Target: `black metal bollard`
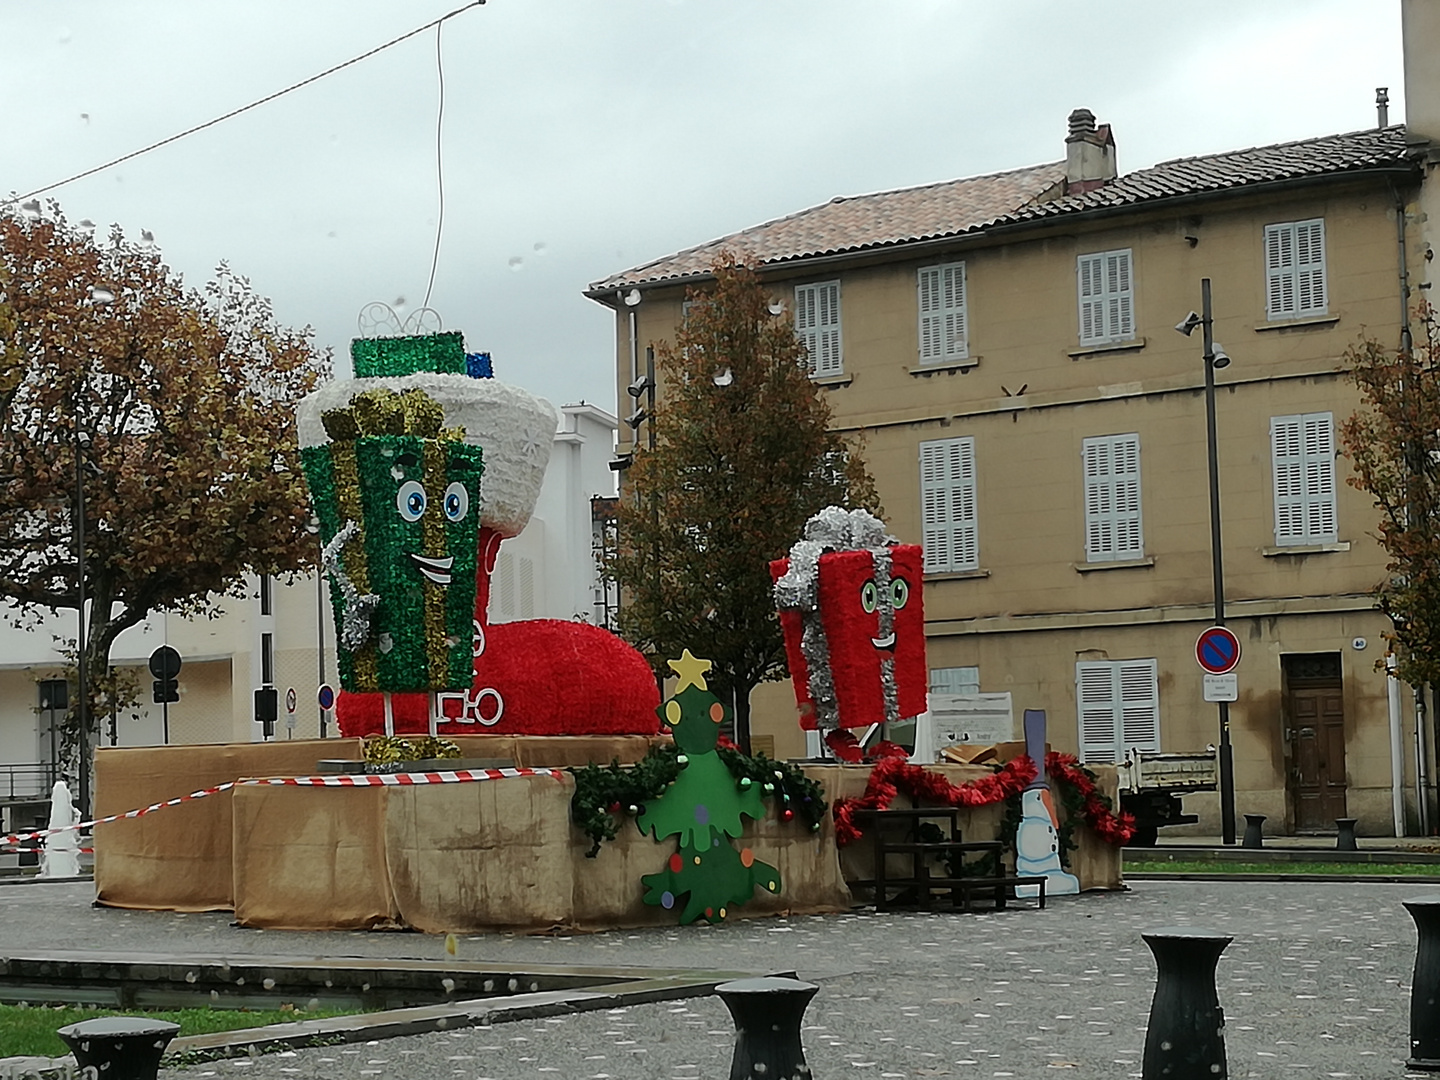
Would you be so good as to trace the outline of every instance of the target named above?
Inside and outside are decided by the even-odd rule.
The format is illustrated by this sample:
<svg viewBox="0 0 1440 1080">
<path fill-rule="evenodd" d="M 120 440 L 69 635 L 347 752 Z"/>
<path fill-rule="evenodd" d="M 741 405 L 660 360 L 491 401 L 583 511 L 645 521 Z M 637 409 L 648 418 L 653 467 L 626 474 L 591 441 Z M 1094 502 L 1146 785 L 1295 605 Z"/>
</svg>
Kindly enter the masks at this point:
<svg viewBox="0 0 1440 1080">
<path fill-rule="evenodd" d="M 179 1025 L 170 1022 L 137 1017 L 104 1017 L 78 1022 L 58 1029 L 57 1034 L 71 1050 L 82 1070 L 90 1067 L 107 1080 L 155 1080 L 163 1051 L 180 1030 Z"/>
<path fill-rule="evenodd" d="M 1358 849 L 1355 833 L 1356 818 L 1341 818 L 1336 820 L 1337 832 L 1337 841 L 1336 850 L 1354 851 Z"/>
<path fill-rule="evenodd" d="M 1251 848 L 1258 849 L 1263 847 L 1263 843 L 1261 827 L 1266 819 L 1266 815 L 1254 814 L 1245 814 L 1246 827 L 1241 846 L 1245 848 Z"/>
<path fill-rule="evenodd" d="M 1406 1068 L 1440 1072 L 1440 893 L 1429 893 L 1402 902 L 1414 920 L 1418 934 L 1416 959 L 1412 980 L 1410 1016 L 1410 1055 Z"/>
<path fill-rule="evenodd" d="M 1215 970 L 1220 955 L 1233 937 L 1190 927 L 1176 927 L 1141 934 L 1157 963 L 1157 983 L 1149 1018 L 1142 1065 L 1142 1080 L 1225 1080 L 1228 1074 L 1223 1035 L 1224 1019 L 1216 991 Z"/>
<path fill-rule="evenodd" d="M 812 1075 L 803 1055 L 800 1030 L 806 1008 L 818 989 L 816 985 L 789 978 L 773 976 L 727 982 L 715 988 L 729 1010 L 737 1027 L 737 1038 L 729 1080 L 807 1080 Z"/>
</svg>

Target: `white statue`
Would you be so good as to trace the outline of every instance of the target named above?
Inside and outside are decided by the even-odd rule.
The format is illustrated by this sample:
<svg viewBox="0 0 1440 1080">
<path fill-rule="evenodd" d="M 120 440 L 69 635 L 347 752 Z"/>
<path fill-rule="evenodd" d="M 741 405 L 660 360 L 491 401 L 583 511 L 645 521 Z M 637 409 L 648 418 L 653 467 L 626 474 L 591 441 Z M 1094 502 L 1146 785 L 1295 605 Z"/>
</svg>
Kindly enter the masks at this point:
<svg viewBox="0 0 1440 1080">
<path fill-rule="evenodd" d="M 68 788 L 63 780 L 55 783 L 52 789 L 49 828 L 65 830 L 45 837 L 38 876 L 49 878 L 75 877 L 80 875 L 78 830 L 70 827 L 78 823 L 78 817 L 72 803 Z"/>
</svg>

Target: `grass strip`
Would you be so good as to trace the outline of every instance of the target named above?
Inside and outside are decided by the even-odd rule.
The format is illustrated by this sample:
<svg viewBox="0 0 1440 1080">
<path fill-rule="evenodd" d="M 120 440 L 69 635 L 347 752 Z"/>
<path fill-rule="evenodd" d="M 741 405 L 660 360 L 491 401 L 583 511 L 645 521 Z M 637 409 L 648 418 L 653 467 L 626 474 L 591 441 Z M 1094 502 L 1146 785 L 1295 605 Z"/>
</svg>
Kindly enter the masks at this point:
<svg viewBox="0 0 1440 1080">
<path fill-rule="evenodd" d="M 139 1016 L 179 1023 L 181 1037 L 352 1014 L 358 1010 L 318 1010 L 286 1009 L 258 1010 L 203 1008 L 164 1010 L 123 1010 L 68 1006 L 26 1006 L 0 1005 L 0 1057 L 19 1055 L 57 1057 L 69 1053 L 68 1049 L 55 1033 L 57 1029 L 79 1021 L 108 1016 Z"/>
<path fill-rule="evenodd" d="M 1410 876 L 1440 876 L 1440 864 L 1429 863 L 1311 862 L 1290 861 L 1256 862 L 1178 858 L 1158 859 L 1136 859 L 1126 856 L 1123 862 L 1123 871 L 1130 873 L 1272 874 L 1329 874 L 1343 876 L 1371 875 Z"/>
</svg>

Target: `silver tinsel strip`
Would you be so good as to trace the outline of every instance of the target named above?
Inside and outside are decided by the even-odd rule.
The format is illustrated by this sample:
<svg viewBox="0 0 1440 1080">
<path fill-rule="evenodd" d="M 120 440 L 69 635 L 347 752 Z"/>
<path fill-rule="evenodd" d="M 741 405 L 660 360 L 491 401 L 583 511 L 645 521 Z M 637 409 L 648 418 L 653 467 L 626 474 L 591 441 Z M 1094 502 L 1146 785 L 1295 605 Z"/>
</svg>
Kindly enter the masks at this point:
<svg viewBox="0 0 1440 1080">
<path fill-rule="evenodd" d="M 808 668 L 810 696 L 816 711 L 817 728 L 826 732 L 839 727 L 838 705 L 827 642 L 818 606 L 819 560 L 823 553 L 872 548 L 873 557 L 884 562 L 883 596 L 889 601 L 889 547 L 898 541 L 886 533 L 883 522 L 865 510 L 847 511 L 838 507 L 826 507 L 807 521 L 803 539 L 791 546 L 788 571 L 775 582 L 774 597 L 778 609 L 799 611 L 803 628 L 800 646 Z M 892 660 L 882 663 L 887 719 L 894 719 L 898 711 Z M 894 622 L 884 610 L 881 615 L 882 635 L 890 632 Z M 882 587 L 878 569 L 876 585 Z"/>
<path fill-rule="evenodd" d="M 371 621 L 381 599 L 377 594 L 361 594 L 341 566 L 340 558 L 344 548 L 359 534 L 359 527 L 355 521 L 347 520 L 346 524 L 323 548 L 321 561 L 322 571 L 337 583 L 343 597 L 342 624 L 339 634 L 341 644 L 352 653 L 362 647 L 369 635 Z"/>
<path fill-rule="evenodd" d="M 871 554 L 878 600 L 877 612 L 879 620 L 878 632 L 881 639 L 893 635 L 895 623 L 891 591 L 892 556 L 889 548 L 871 548 Z M 895 676 L 895 663 L 893 650 L 881 656 L 881 686 L 886 721 L 892 723 L 899 721 L 898 691 Z"/>
</svg>

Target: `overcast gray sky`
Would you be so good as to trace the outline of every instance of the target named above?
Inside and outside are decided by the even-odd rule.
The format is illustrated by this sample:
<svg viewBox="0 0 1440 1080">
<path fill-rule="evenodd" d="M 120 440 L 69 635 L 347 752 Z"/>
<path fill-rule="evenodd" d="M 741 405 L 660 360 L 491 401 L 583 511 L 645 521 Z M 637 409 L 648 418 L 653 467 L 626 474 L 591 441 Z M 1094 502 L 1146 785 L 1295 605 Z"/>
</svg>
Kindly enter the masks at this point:
<svg viewBox="0 0 1440 1080">
<path fill-rule="evenodd" d="M 1004 0 L 491 0 L 443 24 L 445 228 L 432 304 L 472 348 L 493 351 L 498 376 L 561 403 L 585 399 L 613 411 L 613 325 L 607 311 L 580 295 L 586 284 L 623 268 L 828 199 L 1059 160 L 1069 111 L 1083 105 L 1114 128 L 1122 172 L 1172 158 L 1374 126 L 1374 87 L 1390 86 L 1392 122 L 1404 119 L 1398 0 Z M 272 298 L 283 322 L 312 325 L 345 370 L 360 307 L 375 300 L 419 306 L 429 274 L 436 219 L 436 33 L 432 30 L 310 86 L 184 140 L 53 192 L 71 218 L 152 231 L 168 262 L 196 286 L 224 259 Z M 460 7 L 464 0 L 123 0 L 0 0 L 0 193 L 26 192 L 121 155 L 288 86 Z"/>
</svg>

